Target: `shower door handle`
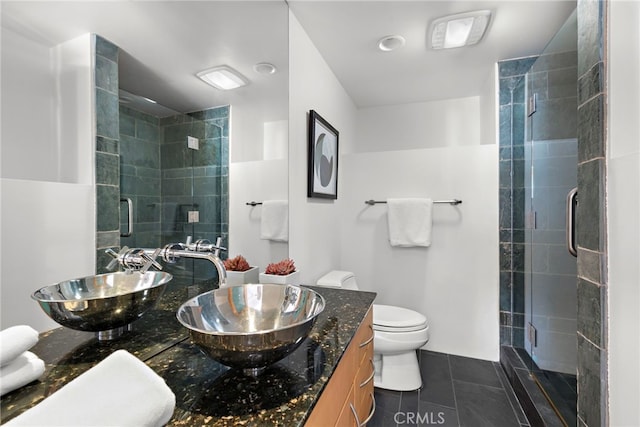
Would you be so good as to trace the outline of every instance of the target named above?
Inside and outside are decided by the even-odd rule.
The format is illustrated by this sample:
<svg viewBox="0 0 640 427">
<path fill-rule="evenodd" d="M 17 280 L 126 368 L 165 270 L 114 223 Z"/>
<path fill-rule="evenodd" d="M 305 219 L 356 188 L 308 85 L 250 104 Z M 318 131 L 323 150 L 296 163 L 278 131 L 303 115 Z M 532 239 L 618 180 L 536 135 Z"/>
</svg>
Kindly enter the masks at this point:
<svg viewBox="0 0 640 427">
<path fill-rule="evenodd" d="M 131 199 L 132 198 L 122 198 L 121 197 L 120 202 L 126 202 L 128 207 L 128 224 L 127 231 L 126 233 L 122 233 L 121 232 L 120 237 L 129 237 L 132 235 L 133 231 L 133 203 Z"/>
<path fill-rule="evenodd" d="M 577 253 L 575 237 L 575 232 L 576 226 L 575 221 L 576 217 L 577 195 L 577 187 L 571 190 L 568 194 L 566 200 L 566 241 L 567 249 L 572 256 L 577 257 Z"/>
</svg>

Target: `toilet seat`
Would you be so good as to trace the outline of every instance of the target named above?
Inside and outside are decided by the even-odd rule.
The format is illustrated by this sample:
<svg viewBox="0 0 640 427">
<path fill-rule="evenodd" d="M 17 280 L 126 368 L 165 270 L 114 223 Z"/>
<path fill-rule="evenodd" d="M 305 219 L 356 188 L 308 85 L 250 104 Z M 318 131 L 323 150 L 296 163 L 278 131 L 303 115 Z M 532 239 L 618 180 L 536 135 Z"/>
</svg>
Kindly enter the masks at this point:
<svg viewBox="0 0 640 427">
<path fill-rule="evenodd" d="M 422 330 L 428 327 L 426 316 L 412 310 L 400 307 L 373 304 L 373 329 L 378 331 L 391 332 L 409 332 Z"/>
</svg>

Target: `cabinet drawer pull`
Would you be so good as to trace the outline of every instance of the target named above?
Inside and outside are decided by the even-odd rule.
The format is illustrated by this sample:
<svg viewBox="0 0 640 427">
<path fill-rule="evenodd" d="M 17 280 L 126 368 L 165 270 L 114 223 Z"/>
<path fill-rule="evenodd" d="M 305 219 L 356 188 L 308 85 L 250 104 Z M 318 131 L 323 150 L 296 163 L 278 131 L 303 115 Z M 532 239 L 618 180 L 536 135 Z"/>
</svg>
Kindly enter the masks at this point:
<svg viewBox="0 0 640 427">
<path fill-rule="evenodd" d="M 371 392 L 370 393 L 372 400 L 372 404 L 371 411 L 368 416 L 359 426 L 360 427 L 366 426 L 366 425 L 372 418 L 375 412 L 376 407 L 376 403 L 374 394 L 375 393 Z"/>
<path fill-rule="evenodd" d="M 369 338 L 365 341 L 361 343 L 360 343 L 359 347 L 362 348 L 366 346 L 373 341 L 375 335 L 373 329 L 371 325 L 369 325 L 369 329 L 370 328 L 372 333 L 370 338 Z"/>
<path fill-rule="evenodd" d="M 371 363 L 372 371 L 371 375 L 363 382 L 360 384 L 360 388 L 362 388 L 366 385 L 374 378 L 375 372 L 375 366 L 372 359 L 369 359 L 370 363 Z"/>
<path fill-rule="evenodd" d="M 350 408 L 354 416 L 356 422 L 356 426 L 359 427 L 363 426 L 362 425 L 360 422 L 358 417 L 357 412 L 353 404 L 354 403 L 349 403 Z"/>
<path fill-rule="evenodd" d="M 375 412 L 376 404 L 375 397 L 373 392 L 371 392 L 370 395 L 372 399 L 372 405 L 370 413 L 369 413 L 367 418 L 361 423 L 358 417 L 357 412 L 353 404 L 354 403 L 349 403 L 350 407 L 355 418 L 356 424 L 356 426 L 361 427 L 365 427 L 367 423 L 371 420 Z"/>
</svg>

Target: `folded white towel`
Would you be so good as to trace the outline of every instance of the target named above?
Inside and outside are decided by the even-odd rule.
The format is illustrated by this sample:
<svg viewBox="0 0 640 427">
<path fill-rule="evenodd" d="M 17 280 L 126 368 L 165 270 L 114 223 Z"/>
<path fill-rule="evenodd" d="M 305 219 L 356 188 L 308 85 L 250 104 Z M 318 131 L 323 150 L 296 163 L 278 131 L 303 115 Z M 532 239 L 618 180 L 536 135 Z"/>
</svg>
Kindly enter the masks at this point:
<svg viewBox="0 0 640 427">
<path fill-rule="evenodd" d="M 38 341 L 39 337 L 37 331 L 31 327 L 26 325 L 19 325 L 0 330 L 0 367 L 10 363 L 20 355 L 35 345 Z"/>
<path fill-rule="evenodd" d="M 433 200 L 429 199 L 410 199 L 387 199 L 388 214 L 389 239 L 391 246 L 408 247 L 418 246 L 427 247 L 431 245 L 432 215 Z"/>
<path fill-rule="evenodd" d="M 38 378 L 44 373 L 45 367 L 45 363 L 32 352 L 26 351 L 20 355 L 11 362 L 5 365 L 0 368 L 0 396 L 28 384 Z"/>
<path fill-rule="evenodd" d="M 288 242 L 288 201 L 284 200 L 268 200 L 263 202 L 262 206 L 260 238 L 264 240 L 269 240 L 283 242 Z"/>
<path fill-rule="evenodd" d="M 136 357 L 124 350 L 118 350 L 92 368 L 73 380 L 38 404 L 4 425 L 25 426 L 116 426 L 120 427 L 163 426 L 169 421 L 175 408 L 175 396 L 161 377 Z"/>
</svg>

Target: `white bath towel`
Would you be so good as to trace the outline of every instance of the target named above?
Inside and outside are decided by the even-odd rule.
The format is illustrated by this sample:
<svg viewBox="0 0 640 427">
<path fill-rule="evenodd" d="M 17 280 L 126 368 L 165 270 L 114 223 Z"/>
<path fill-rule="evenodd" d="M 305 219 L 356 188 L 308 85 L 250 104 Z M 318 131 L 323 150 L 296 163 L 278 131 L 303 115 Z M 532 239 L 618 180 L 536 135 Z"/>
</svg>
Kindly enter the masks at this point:
<svg viewBox="0 0 640 427">
<path fill-rule="evenodd" d="M 407 198 L 409 199 L 387 199 L 388 214 L 389 239 L 391 246 L 406 247 L 427 247 L 431 245 L 432 218 L 432 211 L 433 201 L 430 199 Z"/>
<path fill-rule="evenodd" d="M 269 240 L 281 242 L 288 242 L 288 231 L 289 227 L 288 220 L 288 201 L 284 200 L 268 200 L 263 202 L 262 206 L 261 221 L 260 238 L 264 240 Z"/>
<path fill-rule="evenodd" d="M 11 362 L 20 355 L 35 345 L 39 339 L 38 332 L 28 325 L 19 325 L 0 330 L 0 366 L 3 366 Z"/>
<path fill-rule="evenodd" d="M 169 421 L 175 408 L 175 396 L 160 376 L 133 355 L 124 350 L 118 350 L 92 368 L 73 380 L 38 404 L 7 423 L 6 426 L 117 426 L 121 427 L 162 426 Z"/>
<path fill-rule="evenodd" d="M 0 368 L 0 396 L 26 385 L 40 377 L 44 372 L 46 364 L 32 352 L 26 351 L 20 355 L 11 362 L 5 365 Z"/>
</svg>

